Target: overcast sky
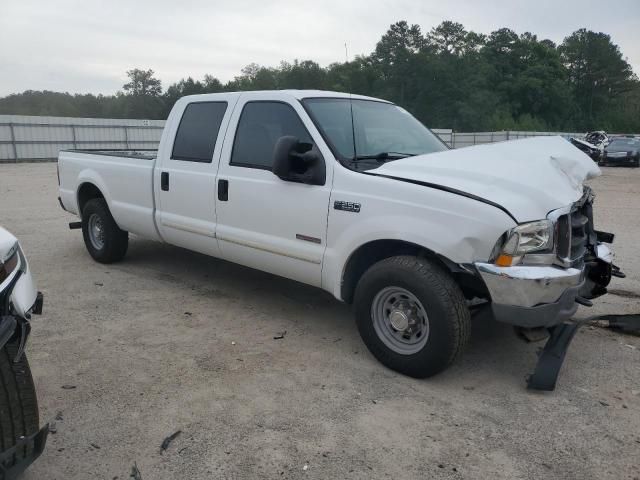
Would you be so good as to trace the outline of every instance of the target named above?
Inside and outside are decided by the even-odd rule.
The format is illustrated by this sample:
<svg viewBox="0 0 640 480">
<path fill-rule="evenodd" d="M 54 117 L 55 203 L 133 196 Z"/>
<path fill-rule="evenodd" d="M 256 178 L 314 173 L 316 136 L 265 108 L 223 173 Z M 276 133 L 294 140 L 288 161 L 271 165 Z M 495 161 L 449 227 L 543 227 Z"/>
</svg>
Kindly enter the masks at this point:
<svg viewBox="0 0 640 480">
<path fill-rule="evenodd" d="M 420 25 L 424 34 L 445 19 L 460 22 L 468 29 L 484 33 L 506 26 L 520 33 L 528 31 L 558 43 L 575 30 L 582 27 L 610 34 L 634 68 L 640 74 L 640 0 L 491 0 L 330 0 L 326 1 L 282 0 L 103 0 L 0 0 L 0 96 L 29 89 L 112 94 L 121 88 L 126 79 L 125 70 L 135 67 L 154 70 L 165 86 L 184 77 L 202 78 L 208 72 L 224 82 L 238 74 L 243 66 L 253 62 L 268 66 L 277 66 L 281 60 L 312 59 L 324 66 L 345 59 L 345 41 L 348 46 L 349 59 L 358 54 L 369 54 L 390 24 L 403 19 Z"/>
</svg>

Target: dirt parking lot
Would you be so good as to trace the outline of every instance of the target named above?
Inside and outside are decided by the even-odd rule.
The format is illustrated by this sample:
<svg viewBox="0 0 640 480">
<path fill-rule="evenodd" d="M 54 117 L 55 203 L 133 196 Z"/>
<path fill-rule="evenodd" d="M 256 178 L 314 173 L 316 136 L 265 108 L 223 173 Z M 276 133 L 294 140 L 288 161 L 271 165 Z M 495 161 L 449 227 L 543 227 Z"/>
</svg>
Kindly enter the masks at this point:
<svg viewBox="0 0 640 480">
<path fill-rule="evenodd" d="M 55 163 L 0 165 L 0 223 L 20 238 L 45 299 L 44 316 L 35 318 L 28 351 L 38 391 L 43 422 L 61 414 L 42 457 L 26 474 L 25 480 L 72 479 L 127 479 L 135 462 L 144 479 L 281 478 L 343 479 L 347 478 L 558 479 L 632 479 L 640 477 L 640 338 L 593 327 L 582 328 L 571 347 L 555 393 L 531 393 L 525 389 L 525 376 L 533 370 L 539 345 L 522 343 L 508 326 L 485 322 L 474 323 L 471 345 L 461 361 L 443 374 L 428 380 L 412 380 L 382 367 L 362 345 L 348 307 L 319 290 L 188 251 L 135 238 L 124 262 L 110 266 L 96 264 L 86 253 L 79 230 L 69 231 L 67 224 L 75 219 L 58 207 Z M 595 308 L 579 310 L 579 315 L 640 312 L 640 169 L 609 168 L 592 184 L 596 192 L 596 221 L 599 228 L 616 232 L 617 261 L 629 275 L 626 280 L 613 279 L 613 293 L 597 301 Z M 182 430 L 163 455 L 159 450 L 164 437 Z M 283 340 L 272 338 L 286 330 Z"/>
</svg>

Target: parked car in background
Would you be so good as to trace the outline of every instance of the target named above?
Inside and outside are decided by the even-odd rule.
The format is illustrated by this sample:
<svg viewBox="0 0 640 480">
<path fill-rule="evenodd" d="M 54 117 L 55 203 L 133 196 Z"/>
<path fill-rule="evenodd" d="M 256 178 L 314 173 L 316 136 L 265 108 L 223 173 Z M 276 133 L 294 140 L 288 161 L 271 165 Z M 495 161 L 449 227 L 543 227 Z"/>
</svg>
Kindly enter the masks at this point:
<svg viewBox="0 0 640 480">
<path fill-rule="evenodd" d="M 615 267 L 608 246 L 614 235 L 595 231 L 592 213 L 593 194 L 584 182 L 602 173 L 595 163 L 560 137 L 539 137 L 451 150 L 407 111 L 385 100 L 334 92 L 310 91 L 267 91 L 211 94 L 183 97 L 175 104 L 165 126 L 157 155 L 108 151 L 61 151 L 59 155 L 59 200 L 63 209 L 81 218 L 69 226 L 81 228 L 87 250 L 98 263 L 121 261 L 127 251 L 129 232 L 276 274 L 327 290 L 338 299 L 354 305 L 356 321 L 364 343 L 384 365 L 413 377 L 429 377 L 447 368 L 461 353 L 471 333 L 471 308 L 479 304 L 497 320 L 525 328 L 562 326 L 582 306 L 604 293 Z"/>
<path fill-rule="evenodd" d="M 613 139 L 605 148 L 602 160 L 602 165 L 616 165 L 623 166 L 640 167 L 640 139 L 632 137 L 619 137 Z"/>
<path fill-rule="evenodd" d="M 0 480 L 13 479 L 31 464 L 43 451 L 48 432 L 48 425 L 40 430 L 38 404 L 34 384 L 25 352 L 25 347 L 30 331 L 30 319 L 32 314 L 42 313 L 43 296 L 36 289 L 27 261 L 16 238 L 0 226 Z"/>
<path fill-rule="evenodd" d="M 603 150 L 599 148 L 594 145 L 582 140 L 571 137 L 569 140 L 574 146 L 589 156 L 593 160 L 596 162 L 600 162 L 601 160 Z"/>
</svg>

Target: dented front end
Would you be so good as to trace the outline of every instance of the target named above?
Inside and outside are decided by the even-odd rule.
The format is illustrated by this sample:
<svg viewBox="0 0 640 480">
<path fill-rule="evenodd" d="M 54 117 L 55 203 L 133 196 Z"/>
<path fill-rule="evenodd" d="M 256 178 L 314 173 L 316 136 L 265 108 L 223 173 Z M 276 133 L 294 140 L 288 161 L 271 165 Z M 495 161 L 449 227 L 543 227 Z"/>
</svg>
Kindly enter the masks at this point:
<svg viewBox="0 0 640 480">
<path fill-rule="evenodd" d="M 578 297 L 579 303 L 590 305 L 583 300 L 590 300 L 607 293 L 607 288 L 612 276 L 625 277 L 617 266 L 613 264 L 613 254 L 608 245 L 614 242 L 614 234 L 595 230 L 593 216 L 593 205 L 594 195 L 589 187 L 585 187 L 585 192 L 582 198 L 565 211 L 561 210 L 553 214 L 556 220 L 557 254 L 561 266 L 581 269 L 584 273 L 584 281 L 581 286 Z"/>
<path fill-rule="evenodd" d="M 477 262 L 475 266 L 486 286 L 491 298 L 491 307 L 493 315 L 497 320 L 525 328 L 550 327 L 560 324 L 573 316 L 579 305 L 592 306 L 591 300 L 605 294 L 612 276 L 625 277 L 613 261 L 613 254 L 608 245 L 613 242 L 614 234 L 595 230 L 593 219 L 593 205 L 594 195 L 589 187 L 585 187 L 581 199 L 567 207 L 552 211 L 547 218 L 553 225 L 553 250 L 543 254 L 524 255 L 516 266 L 502 266 L 492 262 Z"/>
</svg>

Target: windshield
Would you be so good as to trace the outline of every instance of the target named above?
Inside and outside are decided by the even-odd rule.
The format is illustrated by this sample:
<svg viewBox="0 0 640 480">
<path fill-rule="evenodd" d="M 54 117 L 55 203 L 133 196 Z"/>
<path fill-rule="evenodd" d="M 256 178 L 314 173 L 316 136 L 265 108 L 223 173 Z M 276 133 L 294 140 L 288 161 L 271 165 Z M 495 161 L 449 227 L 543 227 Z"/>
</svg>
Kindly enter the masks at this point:
<svg viewBox="0 0 640 480">
<path fill-rule="evenodd" d="M 374 168 L 385 162 L 409 156 L 438 152 L 449 149 L 442 141 L 404 109 L 392 104 L 376 101 L 342 98 L 310 98 L 303 100 L 303 104 L 328 143 L 336 157 L 355 168 L 362 169 Z"/>
</svg>

